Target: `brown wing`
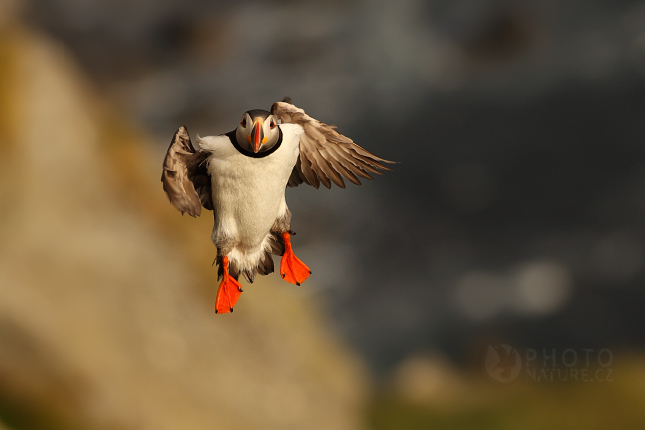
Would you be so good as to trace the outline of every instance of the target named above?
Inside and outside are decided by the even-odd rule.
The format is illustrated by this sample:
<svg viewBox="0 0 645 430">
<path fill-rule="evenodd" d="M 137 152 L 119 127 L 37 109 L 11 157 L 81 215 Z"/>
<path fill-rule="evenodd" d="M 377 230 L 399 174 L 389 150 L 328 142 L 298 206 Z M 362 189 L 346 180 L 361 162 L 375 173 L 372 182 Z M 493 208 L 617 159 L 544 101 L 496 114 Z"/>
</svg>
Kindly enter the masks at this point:
<svg viewBox="0 0 645 430">
<path fill-rule="evenodd" d="M 205 161 L 210 156 L 210 152 L 201 150 L 197 152 L 192 145 L 186 127 L 182 126 L 176 132 L 169 147 L 163 163 L 163 170 L 161 180 L 165 191 L 174 207 L 183 214 L 187 213 L 193 217 L 200 216 L 202 204 L 207 210 L 213 210 L 211 186 L 211 181 L 207 170 Z"/>
<path fill-rule="evenodd" d="M 304 132 L 300 137 L 300 155 L 288 182 L 289 186 L 294 187 L 304 182 L 319 189 L 320 182 L 329 189 L 332 182 L 345 189 L 344 178 L 357 185 L 361 185 L 359 177 L 373 180 L 369 173 L 382 174 L 379 170 L 393 170 L 380 163 L 395 163 L 377 156 L 357 145 L 349 138 L 337 132 L 335 126 L 322 123 L 307 115 L 304 111 L 289 103 L 283 101 L 274 103 L 272 107 L 272 113 L 284 123 L 295 123 L 303 126 Z"/>
</svg>

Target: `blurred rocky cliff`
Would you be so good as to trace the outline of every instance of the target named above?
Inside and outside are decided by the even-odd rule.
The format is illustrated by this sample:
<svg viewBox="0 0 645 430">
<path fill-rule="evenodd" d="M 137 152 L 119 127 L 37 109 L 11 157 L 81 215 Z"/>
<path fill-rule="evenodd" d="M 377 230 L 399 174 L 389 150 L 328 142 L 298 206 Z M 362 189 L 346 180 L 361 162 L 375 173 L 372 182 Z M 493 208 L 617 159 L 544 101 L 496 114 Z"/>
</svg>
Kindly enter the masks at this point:
<svg viewBox="0 0 645 430">
<path fill-rule="evenodd" d="M 327 330 L 303 288 L 285 284 L 274 275 L 247 286 L 234 314 L 215 316 L 213 305 L 217 287 L 216 270 L 209 265 L 216 252 L 209 241 L 211 220 L 208 213 L 199 220 L 180 216 L 165 199 L 159 181 L 161 154 L 134 125 L 123 120 L 118 109 L 103 103 L 60 45 L 8 18 L 6 2 L 0 25 L 0 259 L 0 420 L 13 429 L 328 429 L 359 429 L 366 382 L 361 363 Z"/>
</svg>

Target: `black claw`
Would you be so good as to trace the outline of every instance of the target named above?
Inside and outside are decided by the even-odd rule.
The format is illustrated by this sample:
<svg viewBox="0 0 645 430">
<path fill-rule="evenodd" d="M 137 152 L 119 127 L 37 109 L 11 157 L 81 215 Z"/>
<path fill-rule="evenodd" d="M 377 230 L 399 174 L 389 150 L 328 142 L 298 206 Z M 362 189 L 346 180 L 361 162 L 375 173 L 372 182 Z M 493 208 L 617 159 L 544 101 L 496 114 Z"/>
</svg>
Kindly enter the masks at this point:
<svg viewBox="0 0 645 430">
<path fill-rule="evenodd" d="M 287 274 L 282 273 L 284 274 L 281 274 L 281 277 L 284 279 L 286 275 Z"/>
<path fill-rule="evenodd" d="M 230 310 L 231 314 L 233 312 L 233 308 L 231 306 Z"/>
<path fill-rule="evenodd" d="M 245 291 L 243 289 L 238 287 L 238 290 L 241 292 Z"/>
<path fill-rule="evenodd" d="M 310 269 L 309 274 L 312 274 L 311 270 Z"/>
<path fill-rule="evenodd" d="M 218 310 L 216 308 L 215 311 L 216 315 L 218 312 Z"/>
<path fill-rule="evenodd" d="M 297 284 L 295 285 L 300 286 L 300 283 L 298 282 L 295 283 Z"/>
</svg>

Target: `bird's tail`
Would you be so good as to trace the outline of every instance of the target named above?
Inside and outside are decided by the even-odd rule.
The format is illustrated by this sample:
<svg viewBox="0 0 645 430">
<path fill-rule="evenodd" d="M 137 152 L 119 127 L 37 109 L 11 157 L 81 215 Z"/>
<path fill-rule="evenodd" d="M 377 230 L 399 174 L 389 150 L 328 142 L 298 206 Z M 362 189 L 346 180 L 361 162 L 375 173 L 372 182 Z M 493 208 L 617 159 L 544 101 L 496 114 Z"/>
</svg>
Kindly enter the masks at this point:
<svg viewBox="0 0 645 430">
<path fill-rule="evenodd" d="M 234 261 L 229 261 L 228 271 L 230 276 L 237 280 L 242 274 L 249 283 L 253 283 L 257 274 L 263 275 L 267 275 L 274 272 L 274 263 L 270 252 L 267 249 L 264 253 L 258 264 L 255 268 L 241 270 Z M 217 257 L 216 261 L 218 265 L 218 281 L 223 277 L 223 270 L 222 257 Z"/>
</svg>

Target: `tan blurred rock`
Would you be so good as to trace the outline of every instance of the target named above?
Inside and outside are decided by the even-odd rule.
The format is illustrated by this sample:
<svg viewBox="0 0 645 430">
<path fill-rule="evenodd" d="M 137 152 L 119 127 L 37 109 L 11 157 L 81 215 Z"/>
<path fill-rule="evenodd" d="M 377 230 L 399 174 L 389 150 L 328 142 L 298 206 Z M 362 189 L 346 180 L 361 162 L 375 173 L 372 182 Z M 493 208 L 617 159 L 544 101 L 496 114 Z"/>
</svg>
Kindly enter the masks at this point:
<svg viewBox="0 0 645 430">
<path fill-rule="evenodd" d="M 62 47 L 29 30 L 0 28 L 0 227 L 0 417 L 9 410 L 12 419 L 25 420 L 35 428 L 54 421 L 62 428 L 185 429 L 359 429 L 366 381 L 361 363 L 332 336 L 302 290 L 270 276 L 246 287 L 233 315 L 215 315 L 213 305 L 217 286 L 215 269 L 209 266 L 216 252 L 209 240 L 212 220 L 207 212 L 201 219 L 183 218 L 168 204 L 159 183 L 161 157 L 137 130 L 101 104 Z"/>
<path fill-rule="evenodd" d="M 463 398 L 466 388 L 466 383 L 460 372 L 451 365 L 449 361 L 440 355 L 426 353 L 412 355 L 401 362 L 392 374 L 391 383 L 394 394 L 409 402 L 420 404 L 427 404 L 435 406 L 448 406 Z"/>
</svg>

